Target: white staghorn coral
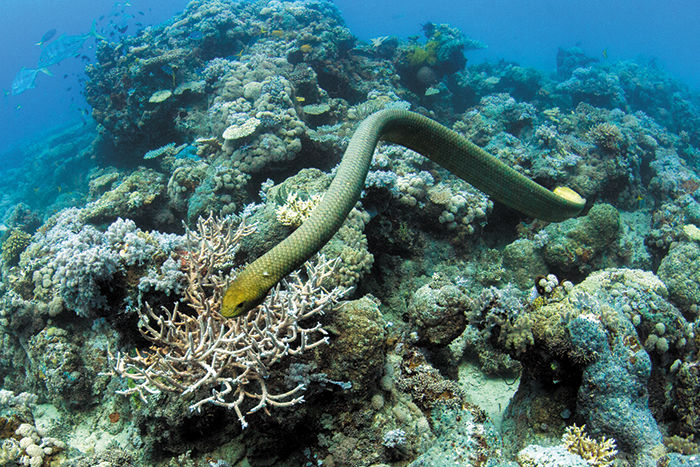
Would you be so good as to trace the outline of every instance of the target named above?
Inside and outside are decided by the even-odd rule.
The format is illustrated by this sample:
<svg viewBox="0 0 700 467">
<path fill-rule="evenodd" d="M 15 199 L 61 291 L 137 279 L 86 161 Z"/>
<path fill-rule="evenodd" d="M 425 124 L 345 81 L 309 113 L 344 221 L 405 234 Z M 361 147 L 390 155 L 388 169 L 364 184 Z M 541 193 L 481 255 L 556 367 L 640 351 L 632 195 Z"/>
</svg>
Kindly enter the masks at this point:
<svg viewBox="0 0 700 467">
<path fill-rule="evenodd" d="M 192 411 L 208 403 L 234 409 L 243 427 L 247 427 L 242 408 L 247 399 L 259 402 L 248 413 L 273 406 L 288 406 L 302 402 L 303 383 L 283 394 L 272 394 L 268 388 L 267 378 L 274 374 L 270 367 L 287 355 L 298 355 L 327 341 L 320 323 L 306 328 L 299 323 L 321 314 L 335 305 L 344 292 L 342 287 L 327 291 L 320 285 L 333 271 L 336 261 L 327 261 L 321 255 L 316 263 L 306 263 L 306 280 L 297 273 L 271 291 L 262 305 L 243 316 L 233 319 L 224 318 L 219 312 L 223 292 L 227 285 L 220 270 L 229 267 L 241 239 L 255 229 L 242 223 L 234 231 L 232 218 L 221 220 L 211 217 L 198 223 L 198 232 L 188 232 L 187 280 L 188 286 L 184 302 L 197 312 L 192 316 L 181 311 L 177 302 L 172 310 L 162 307 L 157 311 L 147 304 L 139 313 L 140 333 L 154 345 L 147 351 L 131 356 L 120 354 L 110 357 L 114 375 L 129 379 L 133 384 L 120 394 L 138 394 L 145 402 L 147 394 L 157 394 L 163 391 L 183 394 L 194 393 L 200 394 L 204 388 L 211 390 L 210 396 L 200 398 L 189 406 Z"/>
</svg>

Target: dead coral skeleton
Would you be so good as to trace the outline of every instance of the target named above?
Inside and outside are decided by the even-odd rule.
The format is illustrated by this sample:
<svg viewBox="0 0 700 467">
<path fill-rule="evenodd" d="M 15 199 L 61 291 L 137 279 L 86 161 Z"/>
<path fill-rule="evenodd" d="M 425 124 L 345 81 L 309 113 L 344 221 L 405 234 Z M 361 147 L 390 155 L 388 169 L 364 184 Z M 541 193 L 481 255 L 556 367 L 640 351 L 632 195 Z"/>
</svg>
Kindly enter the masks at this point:
<svg viewBox="0 0 700 467">
<path fill-rule="evenodd" d="M 244 316 L 233 319 L 224 318 L 219 312 L 227 282 L 220 271 L 229 266 L 242 238 L 255 229 L 242 223 L 234 230 L 232 218 L 218 219 L 211 216 L 198 222 L 198 232 L 188 231 L 187 289 L 184 301 L 195 313 L 181 311 L 177 302 L 172 310 L 162 306 L 158 312 L 147 304 L 139 311 L 139 331 L 153 345 L 145 352 L 136 351 L 135 356 L 119 353 L 115 356 L 110 354 L 111 374 L 130 380 L 129 388 L 118 392 L 125 395 L 137 394 L 148 403 L 147 395 L 165 392 L 200 395 L 205 387 L 212 391 L 189 406 L 190 410 L 198 410 L 206 403 L 234 409 L 243 427 L 247 426 L 243 412 L 247 398 L 258 403 L 247 412 L 252 413 L 262 409 L 268 414 L 268 407 L 286 407 L 302 402 L 303 383 L 282 394 L 273 394 L 268 390 L 269 376 L 275 376 L 273 365 L 288 355 L 294 356 L 327 342 L 326 333 L 319 323 L 305 328 L 309 320 L 332 308 L 346 291 L 340 287 L 327 291 L 320 285 L 334 270 L 337 262 L 320 256 L 315 262 L 306 262 L 306 280 L 296 271 L 269 293 L 264 303 Z"/>
</svg>

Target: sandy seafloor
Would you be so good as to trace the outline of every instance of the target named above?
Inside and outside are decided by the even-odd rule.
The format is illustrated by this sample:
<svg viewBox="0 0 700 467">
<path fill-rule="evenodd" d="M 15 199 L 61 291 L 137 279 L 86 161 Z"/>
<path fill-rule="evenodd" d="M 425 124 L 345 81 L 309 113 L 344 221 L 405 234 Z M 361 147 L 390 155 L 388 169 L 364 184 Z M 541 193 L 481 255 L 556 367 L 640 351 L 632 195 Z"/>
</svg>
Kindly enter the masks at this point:
<svg viewBox="0 0 700 467">
<path fill-rule="evenodd" d="M 86 66 L 85 96 L 92 109 L 90 121 L 48 131 L 5 152 L 1 179 L 2 249 L 0 328 L 0 465 L 63 466 L 696 466 L 700 432 L 698 334 L 700 291 L 700 111 L 698 95 L 647 61 L 598 60 L 575 47 L 558 50 L 556 72 L 550 73 L 508 62 L 471 64 L 469 53 L 486 45 L 445 24 L 425 24 L 422 38 L 377 37 L 368 43 L 356 40 L 331 2 L 240 2 L 193 0 L 181 15 L 119 42 L 99 41 L 96 63 Z M 556 223 L 535 219 L 508 208 L 419 154 L 399 146 L 379 143 L 360 199 L 338 232 L 309 264 L 242 318 L 226 319 L 220 314 L 223 292 L 244 267 L 292 233 L 317 206 L 358 124 L 383 108 L 410 110 L 442 123 L 525 176 L 550 189 L 565 185 L 587 200 L 579 216 Z"/>
</svg>

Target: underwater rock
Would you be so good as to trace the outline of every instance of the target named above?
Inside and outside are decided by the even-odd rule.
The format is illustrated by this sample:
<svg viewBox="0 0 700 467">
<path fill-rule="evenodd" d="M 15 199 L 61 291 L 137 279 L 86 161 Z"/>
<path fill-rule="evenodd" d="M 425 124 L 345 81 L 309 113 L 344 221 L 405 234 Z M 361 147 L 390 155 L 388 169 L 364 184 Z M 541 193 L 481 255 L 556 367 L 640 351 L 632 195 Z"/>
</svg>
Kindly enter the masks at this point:
<svg viewBox="0 0 700 467">
<path fill-rule="evenodd" d="M 658 271 L 658 275 L 668 288 L 669 294 L 669 298 L 679 306 L 682 310 L 689 312 L 694 304 L 696 308 L 700 303 L 700 246 L 695 242 L 683 242 L 670 249 L 669 253 L 662 261 Z"/>
<path fill-rule="evenodd" d="M 130 174 L 114 187 L 105 193 L 98 199 L 87 204 L 81 214 L 82 220 L 97 223 L 112 222 L 119 217 L 133 219 L 141 226 L 148 228 L 157 224 L 162 228 L 162 224 L 158 222 L 173 217 L 168 213 L 167 204 L 160 202 L 166 191 L 165 179 L 163 175 L 153 170 L 142 167 Z"/>
<path fill-rule="evenodd" d="M 466 327 L 466 313 L 471 309 L 471 300 L 453 284 L 433 280 L 416 291 L 409 302 L 408 311 L 411 329 L 416 330 L 420 345 L 446 346 L 462 333 Z"/>
<path fill-rule="evenodd" d="M 29 375 L 35 386 L 46 388 L 42 392 L 55 405 L 61 405 L 75 409 L 86 409 L 94 402 L 92 391 L 92 376 L 87 370 L 81 354 L 81 346 L 72 341 L 70 334 L 66 330 L 54 327 L 47 327 L 29 341 L 29 356 L 31 363 Z"/>
<path fill-rule="evenodd" d="M 666 286 L 650 272 L 624 269 L 608 269 L 593 273 L 582 283 L 548 299 L 531 313 L 533 343 L 521 354 L 513 357 L 523 362 L 528 362 L 518 393 L 525 391 L 530 396 L 516 395 L 508 410 L 510 421 L 524 431 L 520 436 L 533 431 L 522 426 L 519 418 L 531 405 L 534 398 L 552 396 L 568 388 L 568 398 L 561 399 L 560 409 L 547 411 L 553 414 L 572 412 L 569 416 L 581 417 L 593 435 L 604 435 L 615 439 L 619 448 L 635 457 L 639 465 L 649 465 L 645 459 L 658 457 L 661 444 L 661 434 L 649 408 L 649 380 L 652 369 L 652 359 L 667 352 L 675 352 L 687 343 L 690 327 L 678 310 L 666 301 Z M 562 426 L 564 419 L 557 422 L 555 417 L 542 431 Z M 530 419 L 529 424 L 538 430 L 539 423 Z"/>
<path fill-rule="evenodd" d="M 28 233 L 32 233 L 42 224 L 42 220 L 39 214 L 24 202 L 20 202 L 9 208 L 8 208 L 4 216 L 4 221 L 8 226 L 16 228 Z"/>
<path fill-rule="evenodd" d="M 544 276 L 548 274 L 548 269 L 538 248 L 534 245 L 532 241 L 525 239 L 519 239 L 514 242 L 506 246 L 503 252 L 503 266 L 505 270 L 504 280 L 514 282 L 521 290 L 527 290 L 532 287 L 537 276 Z"/>
<path fill-rule="evenodd" d="M 386 339 L 384 327 L 384 320 L 378 306 L 370 299 L 366 297 L 361 299 L 346 302 L 329 316 L 325 329 L 331 333 L 332 337 L 330 346 L 321 350 L 324 355 L 323 361 L 328 367 L 327 371 L 329 379 L 337 381 L 349 382 L 353 385 L 348 390 L 352 395 L 365 394 L 376 385 L 384 362 Z"/>
<path fill-rule="evenodd" d="M 486 458 L 492 459 L 487 465 L 503 467 L 515 467 L 510 463 L 496 463 L 500 457 L 500 452 L 503 448 L 501 439 L 491 421 L 476 405 L 468 404 L 458 408 L 447 404 L 439 404 L 431 412 L 431 421 L 437 440 L 427 451 L 406 467 L 437 467 L 457 465 L 478 465 Z"/>
<path fill-rule="evenodd" d="M 565 49 L 559 48 L 556 57 L 557 69 L 557 73 L 559 77 L 566 79 L 570 78 L 575 69 L 586 67 L 594 63 L 599 62 L 599 58 L 590 57 L 586 56 L 580 48 L 576 47 L 571 47 L 573 48 Z"/>
<path fill-rule="evenodd" d="M 572 101 L 572 105 L 575 106 L 581 102 L 584 102 L 597 107 L 602 107 L 610 109 L 620 108 L 621 109 L 627 109 L 627 104 L 625 98 L 625 93 L 620 84 L 618 76 L 613 73 L 609 73 L 599 68 L 589 67 L 587 68 L 576 68 L 569 79 L 558 84 L 556 89 L 561 92 L 565 92 L 571 95 Z"/>
<path fill-rule="evenodd" d="M 551 224 L 545 228 L 549 239 L 543 250 L 543 257 L 545 261 L 553 270 L 570 274 L 585 274 L 593 270 L 614 266 L 614 249 L 620 235 L 620 225 L 619 212 L 612 206 L 608 204 L 600 204 L 593 207 L 585 217 L 570 219 L 558 224 Z"/>
</svg>

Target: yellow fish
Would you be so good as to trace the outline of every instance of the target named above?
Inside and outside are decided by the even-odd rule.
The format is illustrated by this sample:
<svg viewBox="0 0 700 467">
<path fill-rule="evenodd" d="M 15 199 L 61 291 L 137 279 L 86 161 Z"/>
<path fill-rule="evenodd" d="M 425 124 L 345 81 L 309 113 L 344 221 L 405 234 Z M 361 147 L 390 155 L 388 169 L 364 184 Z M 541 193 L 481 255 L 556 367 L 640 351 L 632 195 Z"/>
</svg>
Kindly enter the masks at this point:
<svg viewBox="0 0 700 467">
<path fill-rule="evenodd" d="M 602 54 L 604 59 L 607 59 L 608 57 L 607 49 L 608 51 L 608 49 L 607 48 L 603 50 Z"/>
<path fill-rule="evenodd" d="M 284 36 L 284 31 L 282 30 L 274 30 L 270 33 L 274 36 L 280 38 Z"/>
<path fill-rule="evenodd" d="M 297 102 L 304 102 L 305 100 L 305 98 L 301 96 L 297 96 L 296 98 Z"/>
<path fill-rule="evenodd" d="M 307 53 L 314 49 L 313 48 L 312 46 L 308 44 L 305 44 L 301 46 L 300 49 L 302 52 Z"/>
</svg>

